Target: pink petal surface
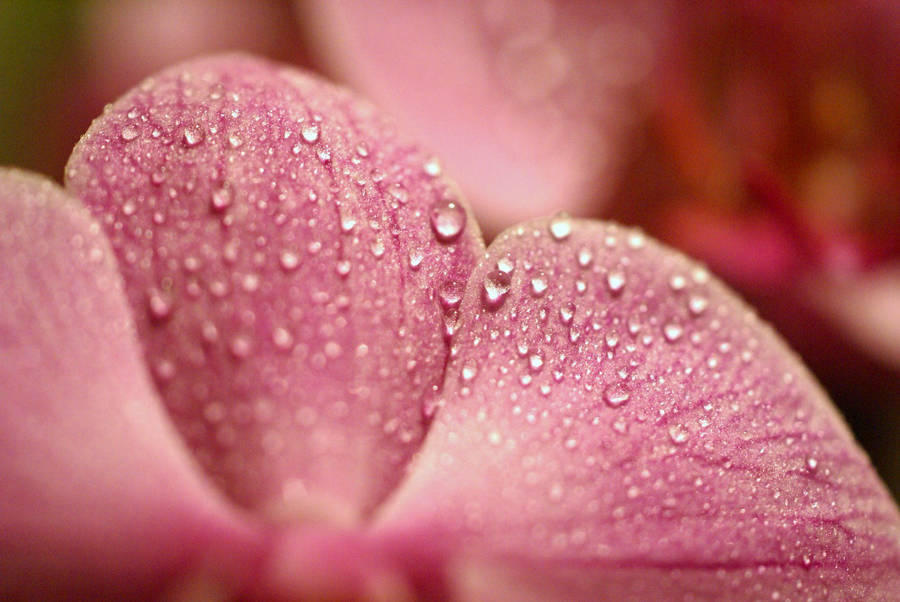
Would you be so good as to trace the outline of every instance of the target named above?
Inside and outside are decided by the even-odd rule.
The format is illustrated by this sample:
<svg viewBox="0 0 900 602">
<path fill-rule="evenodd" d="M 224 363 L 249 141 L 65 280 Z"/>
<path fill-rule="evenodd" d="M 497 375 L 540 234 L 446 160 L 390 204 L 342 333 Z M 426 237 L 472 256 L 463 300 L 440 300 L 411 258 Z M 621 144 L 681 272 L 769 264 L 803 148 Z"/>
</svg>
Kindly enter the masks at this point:
<svg viewBox="0 0 900 602">
<path fill-rule="evenodd" d="M 779 338 L 701 266 L 629 229 L 557 216 L 511 229 L 494 242 L 470 281 L 460 309 L 462 320 L 435 420 L 408 478 L 376 516 L 383 537 L 413 538 L 437 547 L 434 556 L 450 559 L 452 588 L 464 599 L 781 599 L 890 600 L 900 595 L 900 520 L 896 507 L 821 389 Z"/>
<path fill-rule="evenodd" d="M 442 381 L 447 352 L 440 303 L 453 304 L 483 247 L 478 228 L 452 184 L 440 175 L 440 164 L 395 133 L 393 126 L 346 92 L 296 70 L 237 55 L 202 59 L 174 67 L 148 80 L 113 104 L 93 125 L 76 148 L 67 169 L 67 185 L 102 220 L 118 257 L 149 364 L 171 415 L 201 463 L 237 502 L 277 517 L 312 518 L 324 513 L 332 520 L 351 522 L 374 507 L 394 486 L 425 432 L 422 405 Z"/>
<path fill-rule="evenodd" d="M 523 218 L 541 216 L 562 207 L 574 211 L 595 211 L 607 198 L 622 160 L 631 123 L 637 119 L 636 87 L 648 77 L 654 61 L 663 20 L 662 3 L 526 1 L 420 2 L 397 0 L 378 3 L 342 2 L 314 2 L 301 5 L 301 23 L 330 70 L 395 114 L 445 159 L 450 173 L 457 174 L 487 232 L 495 232 Z"/>
<path fill-rule="evenodd" d="M 98 225 L 77 202 L 48 180 L 18 171 L 0 169 L 0 285 L 3 295 L 0 311 L 0 531 L 0 598 L 43 599 L 49 597 L 156 596 L 179 581 L 225 588 L 240 587 L 257 558 L 259 541 L 242 520 L 229 509 L 205 481 L 168 420 L 145 369 L 111 250 Z"/>
</svg>

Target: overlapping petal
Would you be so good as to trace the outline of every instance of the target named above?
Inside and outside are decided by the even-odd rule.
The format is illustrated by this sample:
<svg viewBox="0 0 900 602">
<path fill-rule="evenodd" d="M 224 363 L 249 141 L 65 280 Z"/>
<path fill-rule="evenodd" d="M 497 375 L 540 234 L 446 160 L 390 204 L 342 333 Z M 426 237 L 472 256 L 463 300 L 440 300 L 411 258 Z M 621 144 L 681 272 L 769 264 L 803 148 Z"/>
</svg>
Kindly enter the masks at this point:
<svg viewBox="0 0 900 602">
<path fill-rule="evenodd" d="M 419 540 L 450 566 L 452 588 L 468 599 L 825 599 L 890 600 L 900 593 L 900 518 L 895 505 L 823 392 L 781 340 L 744 305 L 698 265 L 626 228 L 559 217 L 514 227 L 494 242 L 470 281 L 460 309 L 462 317 L 437 416 L 409 477 L 377 516 L 377 529 L 386 536 Z"/>
<path fill-rule="evenodd" d="M 441 307 L 457 305 L 464 283 L 483 248 L 478 227 L 453 185 L 442 176 L 440 163 L 395 133 L 393 126 L 346 92 L 300 72 L 240 55 L 202 59 L 172 68 L 138 86 L 106 110 L 76 147 L 67 169 L 67 187 L 87 204 L 105 227 L 120 262 L 127 293 L 156 383 L 182 435 L 203 465 L 236 501 L 272 515 L 307 518 L 325 512 L 331 520 L 352 521 L 371 510 L 395 485 L 424 434 L 423 406 L 442 381 L 447 353 Z"/>
<path fill-rule="evenodd" d="M 79 204 L 47 179 L 3 168 L 0 181 L 0 291 L 0 455 L 0 596 L 25 599 L 155 596 L 181 588 L 226 593 L 242 588 L 259 559 L 261 539 L 211 488 L 176 435 L 146 373 L 114 258 L 98 225 Z"/>
<path fill-rule="evenodd" d="M 627 137 L 638 116 L 636 88 L 648 77 L 655 61 L 667 6 L 657 2 L 560 2 L 556 1 L 410 2 L 399 0 L 386 3 L 314 2 L 301 5 L 302 24 L 330 70 L 398 116 L 445 158 L 450 172 L 457 175 L 487 231 L 494 232 L 521 219 L 545 215 L 560 208 L 593 212 L 607 200 L 624 157 Z"/>
</svg>

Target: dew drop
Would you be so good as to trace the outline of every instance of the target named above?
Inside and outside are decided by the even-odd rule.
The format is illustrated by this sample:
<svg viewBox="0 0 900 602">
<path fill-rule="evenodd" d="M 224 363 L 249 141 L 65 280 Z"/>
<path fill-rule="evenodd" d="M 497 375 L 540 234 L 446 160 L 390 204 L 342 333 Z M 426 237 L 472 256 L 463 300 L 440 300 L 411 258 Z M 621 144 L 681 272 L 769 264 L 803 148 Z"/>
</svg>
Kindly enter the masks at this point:
<svg viewBox="0 0 900 602">
<path fill-rule="evenodd" d="M 546 278 L 543 274 L 540 274 L 531 279 L 531 290 L 532 294 L 536 297 L 540 297 L 547 291 L 548 285 Z"/>
<path fill-rule="evenodd" d="M 430 214 L 431 226 L 438 241 L 445 243 L 451 242 L 458 238 L 464 229 L 466 222 L 466 216 L 465 211 L 460 204 L 454 201 L 445 199 L 437 200 L 431 207 Z"/>
<path fill-rule="evenodd" d="M 541 355 L 534 353 L 529 358 L 529 365 L 532 370 L 536 372 L 542 368 L 544 361 Z"/>
<path fill-rule="evenodd" d="M 439 160 L 435 157 L 430 157 L 424 162 L 423 167 L 424 172 L 428 175 L 432 177 L 436 177 L 440 176 L 442 172 L 442 168 Z"/>
<path fill-rule="evenodd" d="M 336 266 L 336 270 L 339 275 L 343 277 L 347 276 L 351 269 L 352 265 L 349 260 L 344 259 L 337 262 Z"/>
<path fill-rule="evenodd" d="M 626 388 L 620 384 L 616 383 L 607 387 L 604 392 L 604 399 L 607 405 L 614 408 L 617 408 L 627 403 L 630 398 L 630 394 Z"/>
<path fill-rule="evenodd" d="M 818 461 L 815 457 L 810 457 L 806 459 L 806 465 L 809 471 L 814 471 L 817 469 L 818 465 Z"/>
<path fill-rule="evenodd" d="M 376 239 L 370 244 L 370 249 L 374 257 L 379 258 L 383 257 L 385 250 L 385 246 L 382 240 Z"/>
<path fill-rule="evenodd" d="M 421 250 L 416 249 L 412 249 L 409 253 L 408 258 L 409 265 L 412 270 L 417 270 L 421 264 L 424 258 L 424 255 Z"/>
<path fill-rule="evenodd" d="M 586 248 L 581 248 L 578 253 L 577 258 L 578 265 L 583 268 L 585 268 L 589 266 L 593 258 L 593 256 L 590 249 Z"/>
<path fill-rule="evenodd" d="M 151 318 L 157 321 L 161 321 L 165 320 L 171 316 L 172 308 L 172 302 L 168 299 L 159 291 L 154 289 L 148 292 L 148 308 Z"/>
<path fill-rule="evenodd" d="M 454 281 L 446 281 L 441 287 L 438 292 L 438 298 L 441 305 L 445 310 L 448 310 L 457 307 L 461 302 L 463 294 L 463 285 Z"/>
<path fill-rule="evenodd" d="M 688 305 L 689 310 L 693 315 L 698 316 L 704 312 L 707 308 L 709 303 L 705 297 L 698 295 L 694 295 L 689 298 Z"/>
<path fill-rule="evenodd" d="M 680 291 L 684 289 L 687 284 L 686 278 L 681 275 L 677 274 L 672 276 L 669 280 L 669 284 L 670 288 L 674 291 Z"/>
<path fill-rule="evenodd" d="M 626 281 L 624 274 L 619 271 L 612 271 L 607 274 L 606 282 L 608 288 L 612 294 L 619 294 L 624 288 Z"/>
<path fill-rule="evenodd" d="M 183 140 L 184 144 L 188 147 L 193 147 L 199 144 L 202 140 L 202 133 L 199 129 L 193 128 L 186 128 L 183 132 Z"/>
<path fill-rule="evenodd" d="M 390 187 L 388 191 L 391 197 L 396 200 L 400 204 L 406 204 L 409 198 L 408 193 L 405 188 L 398 184 L 395 184 Z"/>
<path fill-rule="evenodd" d="M 684 443 L 687 441 L 689 434 L 682 425 L 672 425 L 668 430 L 668 434 L 670 439 L 674 444 L 679 445 Z"/>
<path fill-rule="evenodd" d="M 484 303 L 489 309 L 493 310 L 497 309 L 503 304 L 510 289 L 511 283 L 511 275 L 498 270 L 494 270 L 485 277 L 483 284 L 483 289 L 484 293 L 483 298 Z"/>
<path fill-rule="evenodd" d="M 644 247 L 646 240 L 644 234 L 640 232 L 632 232 L 628 237 L 627 242 L 628 246 L 633 249 L 639 249 Z"/>
<path fill-rule="evenodd" d="M 515 265 L 513 259 L 509 256 L 503 256 L 497 263 L 497 269 L 502 272 L 509 274 L 514 271 Z"/>
<path fill-rule="evenodd" d="M 575 303 L 569 302 L 561 307 L 559 311 L 561 321 L 566 325 L 568 325 L 572 323 L 576 309 Z"/>
<path fill-rule="evenodd" d="M 243 335 L 238 335 L 232 339 L 229 346 L 229 350 L 234 357 L 239 359 L 243 359 L 249 356 L 251 345 L 249 338 Z"/>
<path fill-rule="evenodd" d="M 560 212 L 551 219 L 549 226 L 550 233 L 554 240 L 561 241 L 569 237 L 572 231 L 572 224 L 569 215 L 564 212 Z"/>
<path fill-rule="evenodd" d="M 122 129 L 121 134 L 122 141 L 129 142 L 135 139 L 139 136 L 139 131 L 136 127 L 131 125 L 127 125 Z"/>
<path fill-rule="evenodd" d="M 299 266 L 300 260 L 299 255 L 293 252 L 289 251 L 284 251 L 280 256 L 279 261 L 282 268 L 287 271 L 291 271 L 295 269 Z"/>
<path fill-rule="evenodd" d="M 234 149 L 239 148 L 243 144 L 243 140 L 239 136 L 235 135 L 229 135 L 228 140 L 230 147 Z"/>
<path fill-rule="evenodd" d="M 230 206 L 232 201 L 232 196 L 230 190 L 226 188 L 222 188 L 213 192 L 210 200 L 210 204 L 213 211 L 220 212 L 224 210 Z"/>
<path fill-rule="evenodd" d="M 663 330 L 664 338 L 669 342 L 675 342 L 680 339 L 683 335 L 684 331 L 682 326 L 676 323 L 669 323 L 664 326 Z"/>
<path fill-rule="evenodd" d="M 301 135 L 304 140 L 308 143 L 315 143 L 319 138 L 320 134 L 320 130 L 318 124 L 309 124 L 301 127 Z"/>
<path fill-rule="evenodd" d="M 278 327 L 273 330 L 272 338 L 273 342 L 278 349 L 284 350 L 288 350 L 292 348 L 294 341 L 292 334 L 286 329 L 282 327 Z"/>
<path fill-rule="evenodd" d="M 468 382 L 472 381 L 476 377 L 478 372 L 477 367 L 474 363 L 468 363 L 463 366 L 461 373 L 461 377 L 463 381 Z"/>
</svg>

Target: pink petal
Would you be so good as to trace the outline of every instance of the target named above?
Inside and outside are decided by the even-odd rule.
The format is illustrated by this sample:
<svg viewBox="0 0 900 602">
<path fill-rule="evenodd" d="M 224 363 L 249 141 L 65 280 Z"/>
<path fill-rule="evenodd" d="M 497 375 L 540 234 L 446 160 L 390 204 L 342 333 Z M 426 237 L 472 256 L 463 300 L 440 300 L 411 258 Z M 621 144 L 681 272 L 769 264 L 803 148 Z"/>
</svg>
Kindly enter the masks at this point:
<svg viewBox="0 0 900 602">
<path fill-rule="evenodd" d="M 0 259 L 0 383 L 0 533 L 0 596 L 26 599 L 155 596 L 178 581 L 239 588 L 258 555 L 258 538 L 222 501 L 203 478 L 166 417 L 143 365 L 119 276 L 108 243 L 87 212 L 49 180 L 5 168 L 0 171 Z"/>
<path fill-rule="evenodd" d="M 474 273 L 461 306 L 462 322 L 442 394 L 443 403 L 409 477 L 379 515 L 379 530 L 387 536 L 430 542 L 450 566 L 453 585 L 468 599 L 835 599 L 886 600 L 900 597 L 900 515 L 839 415 L 803 366 L 768 326 L 698 265 L 626 228 L 558 217 L 513 228 L 497 240 Z"/>
<path fill-rule="evenodd" d="M 565 207 L 573 211 L 596 211 L 612 190 L 631 124 L 638 117 L 635 90 L 648 76 L 654 62 L 661 29 L 662 6 L 651 2 L 416 2 L 397 0 L 378 3 L 316 1 L 305 6 L 303 25 L 319 46 L 321 57 L 331 70 L 376 100 L 446 159 L 449 172 L 458 175 L 484 226 L 494 232 L 517 221 Z"/>
<path fill-rule="evenodd" d="M 370 510 L 393 488 L 425 433 L 422 405 L 442 380 L 447 353 L 439 302 L 454 302 L 483 247 L 478 228 L 452 184 L 440 176 L 441 164 L 395 134 L 392 125 L 346 92 L 296 70 L 237 55 L 202 59 L 167 70 L 128 93 L 98 119 L 75 149 L 67 171 L 67 185 L 102 219 L 118 256 L 146 354 L 167 407 L 198 459 L 237 502 L 282 517 L 328 515 L 332 520 L 352 520 Z"/>
</svg>

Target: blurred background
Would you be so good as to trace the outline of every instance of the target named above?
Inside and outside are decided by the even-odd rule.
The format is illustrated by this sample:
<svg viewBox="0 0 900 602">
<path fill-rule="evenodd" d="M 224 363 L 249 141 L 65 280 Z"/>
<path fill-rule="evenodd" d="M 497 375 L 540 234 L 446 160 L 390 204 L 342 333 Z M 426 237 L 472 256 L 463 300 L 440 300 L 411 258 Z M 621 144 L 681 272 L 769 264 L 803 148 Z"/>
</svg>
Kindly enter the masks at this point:
<svg viewBox="0 0 900 602">
<path fill-rule="evenodd" d="M 900 6 L 891 0 L 788 2 L 604 0 L 577 2 L 526 0 L 335 2 L 272 0 L 102 0 L 65 2 L 0 0 L 0 164 L 32 169 L 60 180 L 71 148 L 104 106 L 151 73 L 190 56 L 225 50 L 243 50 L 317 71 L 370 97 L 442 158 L 447 172 L 462 184 L 489 238 L 518 220 L 559 210 L 636 225 L 701 260 L 736 289 L 787 338 L 832 395 L 895 496 L 900 498 Z"/>
</svg>

